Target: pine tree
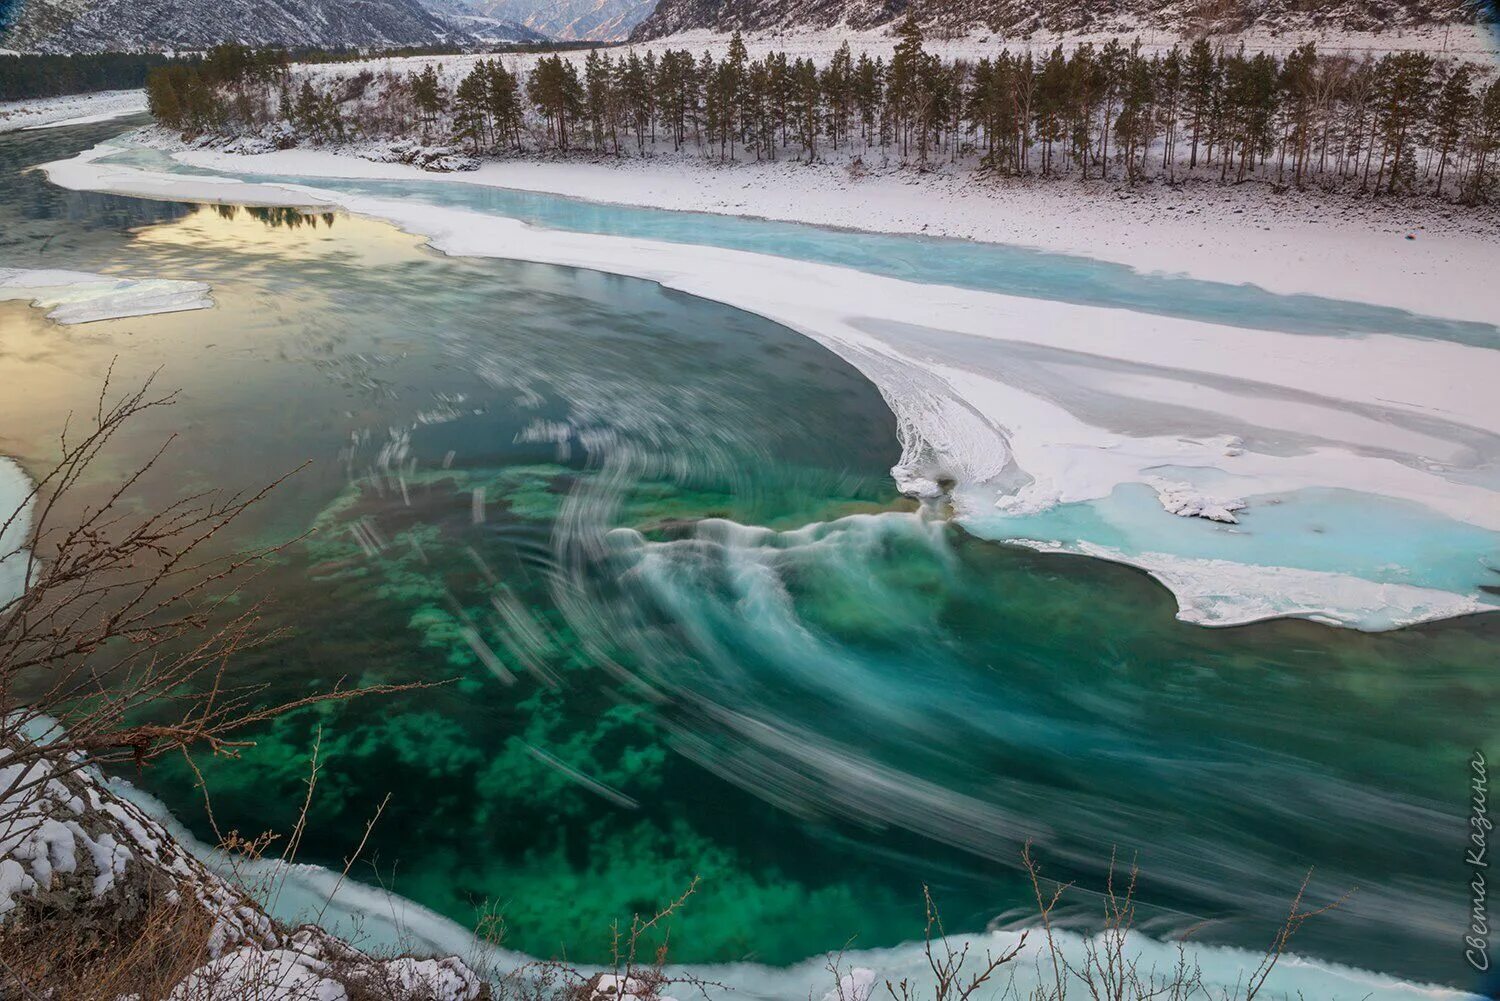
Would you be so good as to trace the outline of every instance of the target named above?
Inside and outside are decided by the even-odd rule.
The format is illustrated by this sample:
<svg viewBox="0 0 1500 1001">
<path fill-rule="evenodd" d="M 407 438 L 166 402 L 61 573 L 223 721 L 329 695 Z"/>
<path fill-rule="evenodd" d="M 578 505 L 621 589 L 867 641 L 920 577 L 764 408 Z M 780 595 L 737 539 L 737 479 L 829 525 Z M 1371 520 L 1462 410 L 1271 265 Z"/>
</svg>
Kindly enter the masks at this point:
<svg viewBox="0 0 1500 1001">
<path fill-rule="evenodd" d="M 508 144 L 518 149 L 521 144 L 522 111 L 518 85 L 515 75 L 506 69 L 499 59 L 488 62 L 486 71 L 488 78 L 488 111 L 492 124 L 497 146 Z"/>
<path fill-rule="evenodd" d="M 476 154 L 481 153 L 490 143 L 489 90 L 489 77 L 486 66 L 479 62 L 461 81 L 455 93 L 455 137 L 470 144 Z"/>
<path fill-rule="evenodd" d="M 439 78 L 434 67 L 429 63 L 422 73 L 415 76 L 410 83 L 414 102 L 423 116 L 424 128 L 424 139 L 428 134 L 428 128 L 435 124 L 439 115 L 446 111 L 446 98 Z"/>
<path fill-rule="evenodd" d="M 1471 203 L 1487 200 L 1494 186 L 1490 168 L 1493 161 L 1500 153 L 1500 79 L 1496 79 L 1487 86 L 1479 103 L 1469 142 L 1474 166 L 1464 199 Z"/>
<path fill-rule="evenodd" d="M 1433 140 L 1439 159 L 1436 182 L 1436 194 L 1442 195 L 1447 165 L 1467 129 L 1471 127 L 1478 100 L 1472 89 L 1473 67 L 1468 63 L 1460 63 L 1447 77 L 1439 94 L 1433 116 Z"/>
<path fill-rule="evenodd" d="M 1218 66 L 1209 43 L 1204 39 L 1197 39 L 1190 48 L 1185 70 L 1184 96 L 1191 135 L 1189 170 L 1196 167 L 1200 142 L 1208 129 L 1218 77 Z"/>
</svg>

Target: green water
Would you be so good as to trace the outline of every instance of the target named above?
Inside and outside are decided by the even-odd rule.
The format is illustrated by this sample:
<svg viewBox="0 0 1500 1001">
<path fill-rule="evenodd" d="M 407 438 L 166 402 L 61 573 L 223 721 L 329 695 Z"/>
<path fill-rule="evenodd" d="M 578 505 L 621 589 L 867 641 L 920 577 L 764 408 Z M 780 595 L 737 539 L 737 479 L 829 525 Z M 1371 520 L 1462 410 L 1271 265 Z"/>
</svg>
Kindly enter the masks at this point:
<svg viewBox="0 0 1500 1001">
<path fill-rule="evenodd" d="M 312 460 L 243 530 L 257 542 L 315 531 L 260 582 L 287 637 L 242 657 L 238 672 L 280 699 L 348 682 L 448 681 L 439 688 L 292 715 L 265 728 L 240 760 L 202 759 L 220 829 L 288 831 L 294 823 L 315 740 L 323 764 L 302 859 L 339 866 L 389 794 L 355 878 L 389 887 L 467 925 L 488 908 L 504 912 L 510 946 L 536 954 L 604 958 L 611 922 L 660 907 L 700 876 L 699 890 L 671 927 L 674 959 L 787 963 L 845 944 L 888 946 L 921 934 L 921 884 L 930 883 L 951 929 L 1028 920 L 1019 846 L 1032 838 L 1049 873 L 1081 887 L 1064 920 L 1087 927 L 1112 849 L 1140 860 L 1146 926 L 1163 936 L 1202 923 L 1198 939 L 1261 948 L 1309 866 L 1316 900 L 1359 887 L 1347 905 L 1302 930 L 1298 951 L 1387 972 L 1462 985 L 1468 755 L 1496 750 L 1496 615 L 1372 635 L 1289 621 L 1213 631 L 1178 623 L 1169 593 L 1128 568 L 986 544 L 904 510 L 886 471 L 900 455 L 892 417 L 872 385 L 813 342 L 752 316 L 629 280 L 553 267 L 441 258 L 387 227 L 341 216 L 317 219 L 63 193 L 18 168 L 69 154 L 119 129 L 103 126 L 0 138 L 0 263 L 209 280 L 219 305 L 212 311 L 59 329 L 20 304 L 0 304 L 0 451 L 41 469 L 64 413 L 87 402 L 113 358 L 120 381 L 158 369 L 182 402 L 136 426 L 115 461 L 123 469 L 174 430 L 183 436 L 149 494 L 160 499 L 199 485 L 251 486 Z M 210 830 L 188 769 L 170 761 L 135 777 L 203 837 Z"/>
</svg>

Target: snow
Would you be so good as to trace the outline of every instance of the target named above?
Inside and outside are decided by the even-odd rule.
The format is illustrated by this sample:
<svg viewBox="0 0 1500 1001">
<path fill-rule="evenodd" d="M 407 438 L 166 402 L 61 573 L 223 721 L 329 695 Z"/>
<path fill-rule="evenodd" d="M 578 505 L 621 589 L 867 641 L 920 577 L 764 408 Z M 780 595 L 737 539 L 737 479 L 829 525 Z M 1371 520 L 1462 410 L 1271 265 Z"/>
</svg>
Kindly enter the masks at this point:
<svg viewBox="0 0 1500 1001">
<path fill-rule="evenodd" d="M 43 758 L 17 762 L 12 748 L 0 746 L 0 790 L 7 790 L 0 811 L 0 921 L 25 897 L 54 888 L 58 876 L 80 874 L 89 878 L 89 896 L 96 899 L 110 893 L 124 877 L 131 862 L 149 865 L 178 879 L 216 919 L 211 939 L 220 945 L 261 938 L 271 927 L 263 915 L 242 910 L 243 895 L 204 870 L 154 822 L 133 805 L 99 793 L 101 778 L 93 768 L 82 769 L 65 779 L 51 760 Z"/>
<path fill-rule="evenodd" d="M 0 268 L 0 300 L 30 300 L 35 307 L 49 310 L 47 317 L 61 324 L 79 324 L 111 319 L 211 308 L 214 304 L 207 283 L 158 279 L 130 279 L 73 271 Z"/>
<path fill-rule="evenodd" d="M 41 129 L 100 122 L 147 112 L 147 102 L 144 90 L 122 90 L 13 101 L 0 101 L 0 133 L 30 129 Z"/>
<path fill-rule="evenodd" d="M 251 996 L 258 1001 L 344 1001 L 367 996 L 421 998 L 427 1001 L 475 1001 L 482 993 L 478 976 L 458 959 L 419 959 L 404 957 L 382 961 L 371 960 L 320 929 L 306 925 L 292 934 L 282 946 L 269 948 L 251 942 L 214 959 L 187 976 L 174 990 L 167 1001 L 240 1001 Z"/>
<path fill-rule="evenodd" d="M 1378 32 L 1333 31 L 1326 28 L 1278 31 L 1260 30 L 1208 36 L 1210 42 L 1232 51 L 1243 43 L 1248 51 L 1284 54 L 1311 40 L 1322 52 L 1347 54 L 1355 58 L 1414 49 L 1490 66 L 1500 57 L 1500 33 L 1485 25 L 1413 26 Z M 1188 41 L 1176 33 L 1133 23 L 1122 23 L 1117 30 L 1057 34 L 1038 32 L 1029 38 L 1000 36 L 983 30 L 944 39 L 936 34 L 924 39 L 924 49 L 945 59 L 975 60 L 1005 51 L 1048 52 L 1060 44 L 1066 51 L 1089 42 L 1097 47 L 1114 38 L 1129 43 L 1139 38 L 1145 52 L 1158 52 Z M 805 28 L 744 33 L 743 39 L 751 59 L 782 51 L 789 59 L 808 58 L 822 65 L 846 41 L 856 57 L 861 53 L 889 58 L 896 40 L 886 27 L 859 30 L 843 27 L 832 29 Z M 431 64 L 448 84 L 454 83 L 489 54 L 461 55 L 384 57 L 341 63 L 299 64 L 295 69 L 318 76 L 348 76 L 363 70 L 420 73 Z M 708 51 L 717 59 L 727 50 L 730 35 L 706 29 L 695 29 L 647 41 L 630 43 L 620 51 L 644 54 L 686 49 L 696 55 Z M 555 53 L 509 53 L 502 56 L 507 66 L 528 70 L 539 60 Z M 588 49 L 557 51 L 562 58 L 582 64 Z"/>
<path fill-rule="evenodd" d="M 281 888 L 268 905 L 282 921 L 305 920 L 310 910 L 320 915 L 319 923 L 336 934 L 359 934 L 361 947 L 370 951 L 390 949 L 469 957 L 468 965 L 501 975 L 534 967 L 535 958 L 480 942 L 469 929 L 382 888 L 366 886 L 321 867 L 298 864 L 284 867 L 269 881 Z M 1443 987 L 1415 984 L 1376 973 L 1290 954 L 1283 957 L 1269 983 L 1269 996 L 1318 998 L 1322 1001 L 1478 1001 L 1476 996 Z M 664 970 L 668 978 L 689 975 L 729 988 L 727 992 L 711 986 L 706 996 L 713 1001 L 731 1001 L 735 998 L 782 999 L 822 997 L 830 991 L 829 956 L 819 955 L 792 966 L 774 967 L 749 962 Z M 915 985 L 931 984 L 931 974 L 921 942 L 887 948 L 844 952 L 840 985 L 858 991 L 905 978 Z M 1247 950 L 1189 944 L 1188 961 L 1201 967 L 1206 990 L 1214 996 L 1240 987 L 1262 957 Z M 127 783 L 115 782 L 112 788 L 164 824 L 208 865 L 224 864 L 222 855 L 188 835 L 158 801 Z M 1014 972 L 1019 997 L 1029 996 L 1029 986 L 1047 981 L 1041 931 L 1033 930 L 1016 964 L 1006 969 Z M 1126 951 L 1143 969 L 1169 970 L 1177 961 L 1176 945 L 1135 933 Z M 1020 929 L 954 936 L 969 943 L 973 954 L 1008 952 L 1018 941 Z M 1058 942 L 1075 964 L 1082 961 L 1083 937 L 1061 931 Z M 281 863 L 261 859 L 249 875 L 257 882 Z M 614 985 L 615 971 L 580 969 L 584 976 L 594 972 Z M 273 996 L 265 1001 L 291 1001 Z M 593 1001 L 605 1001 L 596 991 Z"/>
<path fill-rule="evenodd" d="M 1255 286 L 1280 294 L 1312 294 L 1398 308 L 1450 319 L 1493 322 L 1500 313 L 1490 276 L 1500 270 L 1500 241 L 1494 240 L 1494 217 L 1444 218 L 1445 207 L 1433 204 L 1389 206 L 1308 192 L 1269 196 L 1263 186 L 1151 186 L 1123 195 L 1112 185 L 1084 185 L 1074 181 L 985 183 L 968 172 L 876 171 L 855 178 L 844 163 L 741 162 L 722 166 L 694 157 L 661 156 L 649 159 L 551 161 L 522 159 L 487 162 L 444 181 L 532 191 L 634 206 L 763 218 L 869 231 L 951 237 L 1010 244 L 1124 264 L 1141 271 Z M 181 151 L 175 157 L 189 166 L 239 173 L 325 178 L 432 180 L 434 175 L 416 167 L 300 148 L 245 157 L 212 150 Z M 245 198 L 270 197 L 247 187 Z M 148 188 L 124 192 L 154 195 Z"/>
<path fill-rule="evenodd" d="M 0 532 L 0 610 L 22 594 L 27 563 L 27 550 L 23 547 L 30 535 L 31 513 L 35 502 L 27 500 L 32 488 L 32 483 L 20 466 L 10 459 L 0 456 L 0 526 L 5 526 Z"/>
<path fill-rule="evenodd" d="M 1199 625 L 1220 627 L 1233 626 L 1288 615 L 1287 608 L 1296 608 L 1296 616 L 1329 625 L 1378 631 L 1418 622 L 1471 614 L 1493 608 L 1471 597 L 1442 590 L 1397 583 L 1371 581 L 1351 575 L 1289 567 L 1251 565 L 1225 560 L 1200 559 L 1159 552 L 1124 551 L 1083 541 L 1065 543 L 1010 539 L 1008 543 L 1042 552 L 1075 554 L 1141 568 L 1171 591 L 1179 603 L 1179 620 Z"/>
<path fill-rule="evenodd" d="M 117 794 L 123 783 L 108 783 L 92 765 L 62 776 L 57 763 L 43 758 L 20 764 L 10 748 L 0 744 L 0 790 L 8 790 L 0 810 L 0 923 L 28 896 L 59 888 L 59 877 L 74 876 L 85 880 L 67 891 L 95 900 L 115 891 L 137 866 L 137 880 L 152 874 L 169 879 L 173 893 L 187 894 L 213 919 L 206 962 L 176 986 L 168 1001 L 235 1001 L 252 996 L 263 1001 L 344 1001 L 367 996 L 423 997 L 438 1001 L 474 1001 L 481 995 L 481 979 L 461 960 L 402 957 L 376 961 L 317 927 L 305 926 L 282 933 L 241 888 L 205 866 L 205 861 L 231 871 L 288 868 L 273 862 L 232 859 L 188 839 L 180 839 L 140 807 Z M 25 727 L 31 740 L 57 729 L 54 722 L 38 718 Z M 321 885 L 342 883 L 334 874 L 318 869 L 328 877 Z M 125 886 L 125 893 L 145 892 L 143 886 Z"/>
<path fill-rule="evenodd" d="M 844 268 L 728 249 L 542 229 L 480 211 L 281 184 L 249 184 L 239 179 L 161 174 L 99 161 L 112 151 L 106 146 L 44 169 L 62 186 L 182 198 L 279 197 L 285 204 L 335 204 L 424 236 L 446 254 L 536 261 L 637 277 L 760 314 L 817 340 L 859 369 L 881 390 L 896 416 L 905 451 L 893 474 L 904 491 L 930 497 L 936 484 L 953 481 L 952 503 L 960 523 L 979 534 L 1087 552 L 1086 539 L 1035 539 L 1015 529 L 1015 518 L 1109 498 L 1124 484 L 1160 485 L 1167 467 L 1175 471 L 1166 505 L 1185 513 L 1230 514 L 1259 497 L 1317 489 L 1392 499 L 1450 523 L 1500 533 L 1500 487 L 1480 471 L 1492 458 L 1500 420 L 1500 351 L 1460 343 L 1377 334 L 1357 338 L 1235 328 L 1193 320 L 903 281 Z M 1429 587 L 1423 577 L 1360 579 L 1335 566 L 1285 566 L 1248 553 L 1241 562 L 1193 558 L 1196 536 L 1182 534 L 1182 552 L 1129 544 L 1099 554 L 1143 567 L 1174 590 L 1184 620 L 1225 625 L 1273 615 L 1300 615 L 1374 629 L 1485 608 L 1473 593 Z M 250 158 L 253 171 L 391 170 L 391 166 L 329 160 L 325 154 L 292 153 Z M 1437 299 L 1456 312 L 1479 311 L 1478 298 L 1447 272 Z M 1379 297 L 1402 284 L 1396 266 L 1385 281 L 1358 283 L 1358 291 Z M 1246 537 L 1250 543 L 1290 551 L 1286 539 Z M 234 168 L 215 154 L 194 154 L 185 160 Z M 1265 273 L 1231 251 L 1252 281 Z M 1223 236 L 1198 223 L 1202 238 L 1223 246 Z M 1499 249 L 1493 242 L 1482 257 L 1492 269 Z M 1203 479 L 1216 479 L 1224 489 L 1204 494 Z M 864 217 L 879 220 L 881 203 L 873 203 Z"/>
<path fill-rule="evenodd" d="M 1158 491 L 1158 497 L 1163 507 L 1168 513 L 1184 517 L 1197 517 L 1226 524 L 1238 524 L 1234 512 L 1244 510 L 1246 503 L 1239 499 L 1213 497 L 1203 493 L 1190 482 L 1168 482 L 1157 480 L 1152 483 Z"/>
</svg>

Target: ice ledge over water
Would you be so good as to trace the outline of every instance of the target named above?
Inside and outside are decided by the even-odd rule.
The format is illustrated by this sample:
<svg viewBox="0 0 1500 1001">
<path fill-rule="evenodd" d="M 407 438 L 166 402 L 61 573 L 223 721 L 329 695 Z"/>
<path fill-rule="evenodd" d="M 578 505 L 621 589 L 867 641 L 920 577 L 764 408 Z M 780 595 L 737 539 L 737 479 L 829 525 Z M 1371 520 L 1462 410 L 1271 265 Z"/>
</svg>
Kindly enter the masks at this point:
<svg viewBox="0 0 1500 1001">
<path fill-rule="evenodd" d="M 210 308 L 214 305 L 209 285 L 200 282 L 157 279 L 130 279 L 73 271 L 0 268 L 0 300 L 30 300 L 35 307 L 48 310 L 47 317 L 61 324 L 77 324 L 113 319 Z"/>
<path fill-rule="evenodd" d="M 414 188 L 411 197 L 386 197 L 229 176 L 175 173 L 109 161 L 122 147 L 103 145 L 70 160 L 44 165 L 54 184 L 179 201 L 184 197 L 258 204 L 333 205 L 402 227 L 446 254 L 531 261 L 633 277 L 749 311 L 811 337 L 857 368 L 880 389 L 895 417 L 904 452 L 893 473 L 902 492 L 935 506 L 947 496 L 958 523 L 987 539 L 1056 539 L 1064 550 L 1137 565 L 1177 593 L 1183 620 L 1220 626 L 1291 614 L 1370 630 L 1489 609 L 1477 584 L 1500 558 L 1500 489 L 1488 472 L 1500 451 L 1500 351 L 1469 343 L 1383 334 L 1349 337 L 1270 330 L 1163 315 L 905 281 L 848 268 L 691 242 L 691 231 L 678 242 L 537 227 L 486 209 L 480 199 L 435 205 Z M 1272 497 L 1320 491 L 1341 499 L 1304 525 L 1259 516 Z M 1321 541 L 1369 507 L 1369 497 L 1401 507 L 1401 514 L 1342 551 Z M 1123 522 L 1103 525 L 1080 510 L 1136 485 L 1156 486 L 1157 496 Z M 1233 527 L 1236 547 L 1209 546 L 1202 534 L 1210 522 L 1233 518 L 1239 498 L 1255 504 L 1255 531 Z M 1306 566 L 1289 548 L 1305 541 L 1323 565 Z M 1448 558 L 1458 538 L 1472 562 L 1459 571 Z M 1157 530 L 1163 507 L 1179 515 L 1167 534 Z M 1051 520 L 1048 526 L 1014 524 L 1025 517 Z M 1161 496 L 1161 484 L 1193 483 Z"/>
<path fill-rule="evenodd" d="M 1178 620 L 1203 626 L 1228 627 L 1277 618 L 1298 618 L 1365 631 L 1385 631 L 1425 621 L 1495 610 L 1494 606 L 1462 594 L 1422 586 L 1368 580 L 1351 575 L 1291 567 L 1244 564 L 1228 560 L 1191 558 L 1156 552 L 1129 553 L 1083 541 L 1068 543 L 1006 538 L 1007 543 L 1047 553 L 1066 553 L 1112 561 L 1141 569 L 1170 590 L 1178 602 Z"/>
</svg>

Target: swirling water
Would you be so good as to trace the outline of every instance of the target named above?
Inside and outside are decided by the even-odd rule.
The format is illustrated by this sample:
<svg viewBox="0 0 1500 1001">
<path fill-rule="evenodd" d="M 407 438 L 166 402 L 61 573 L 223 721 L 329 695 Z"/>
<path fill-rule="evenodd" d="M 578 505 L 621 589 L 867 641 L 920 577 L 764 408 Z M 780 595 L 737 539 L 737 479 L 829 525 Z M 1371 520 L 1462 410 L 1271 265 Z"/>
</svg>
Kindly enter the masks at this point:
<svg viewBox="0 0 1500 1001">
<path fill-rule="evenodd" d="M 1087 927 L 1112 850 L 1140 859 L 1147 926 L 1162 935 L 1200 924 L 1199 938 L 1260 948 L 1309 866 L 1317 899 L 1359 887 L 1347 904 L 1302 931 L 1301 952 L 1399 974 L 1461 985 L 1467 886 L 1462 870 L 1470 752 L 1494 748 L 1496 615 L 1371 635 L 1287 620 L 1215 632 L 1174 621 L 1171 596 L 1137 572 L 1114 565 L 1003 548 L 918 516 L 897 496 L 886 472 L 901 451 L 885 402 L 857 372 L 813 343 L 766 321 L 636 281 L 560 268 L 442 258 L 377 223 L 65 194 L 18 170 L 111 134 L 97 127 L 0 140 L 0 261 L 211 281 L 215 311 L 60 329 L 19 304 L 0 304 L 0 449 L 40 467 L 63 414 L 87 400 L 113 357 L 121 380 L 154 370 L 185 391 L 177 408 L 142 422 L 123 447 L 142 456 L 170 429 L 184 434 L 154 490 L 164 497 L 188 484 L 250 485 L 313 459 L 245 530 L 267 540 L 317 529 L 264 580 L 289 637 L 244 658 L 241 675 L 286 695 L 337 681 L 450 680 L 443 688 L 291 716 L 267 728 L 241 761 L 204 761 L 221 829 L 288 829 L 315 741 L 324 760 L 306 858 L 338 864 L 388 792 L 392 795 L 356 877 L 385 884 L 465 924 L 487 905 L 503 909 L 515 948 L 600 958 L 611 920 L 654 908 L 703 877 L 672 931 L 678 959 L 786 963 L 846 943 L 887 946 L 920 934 L 920 885 L 931 884 L 951 928 L 1026 921 L 1029 891 L 1017 869 L 1021 843 L 1032 838 L 1048 872 L 1082 887 L 1066 919 Z M 208 831 L 190 773 L 170 762 L 139 777 L 201 835 Z M 1154 278 L 1155 309 L 1190 311 L 1199 291 Z M 1331 303 L 1323 323 L 1363 329 Z"/>
</svg>

